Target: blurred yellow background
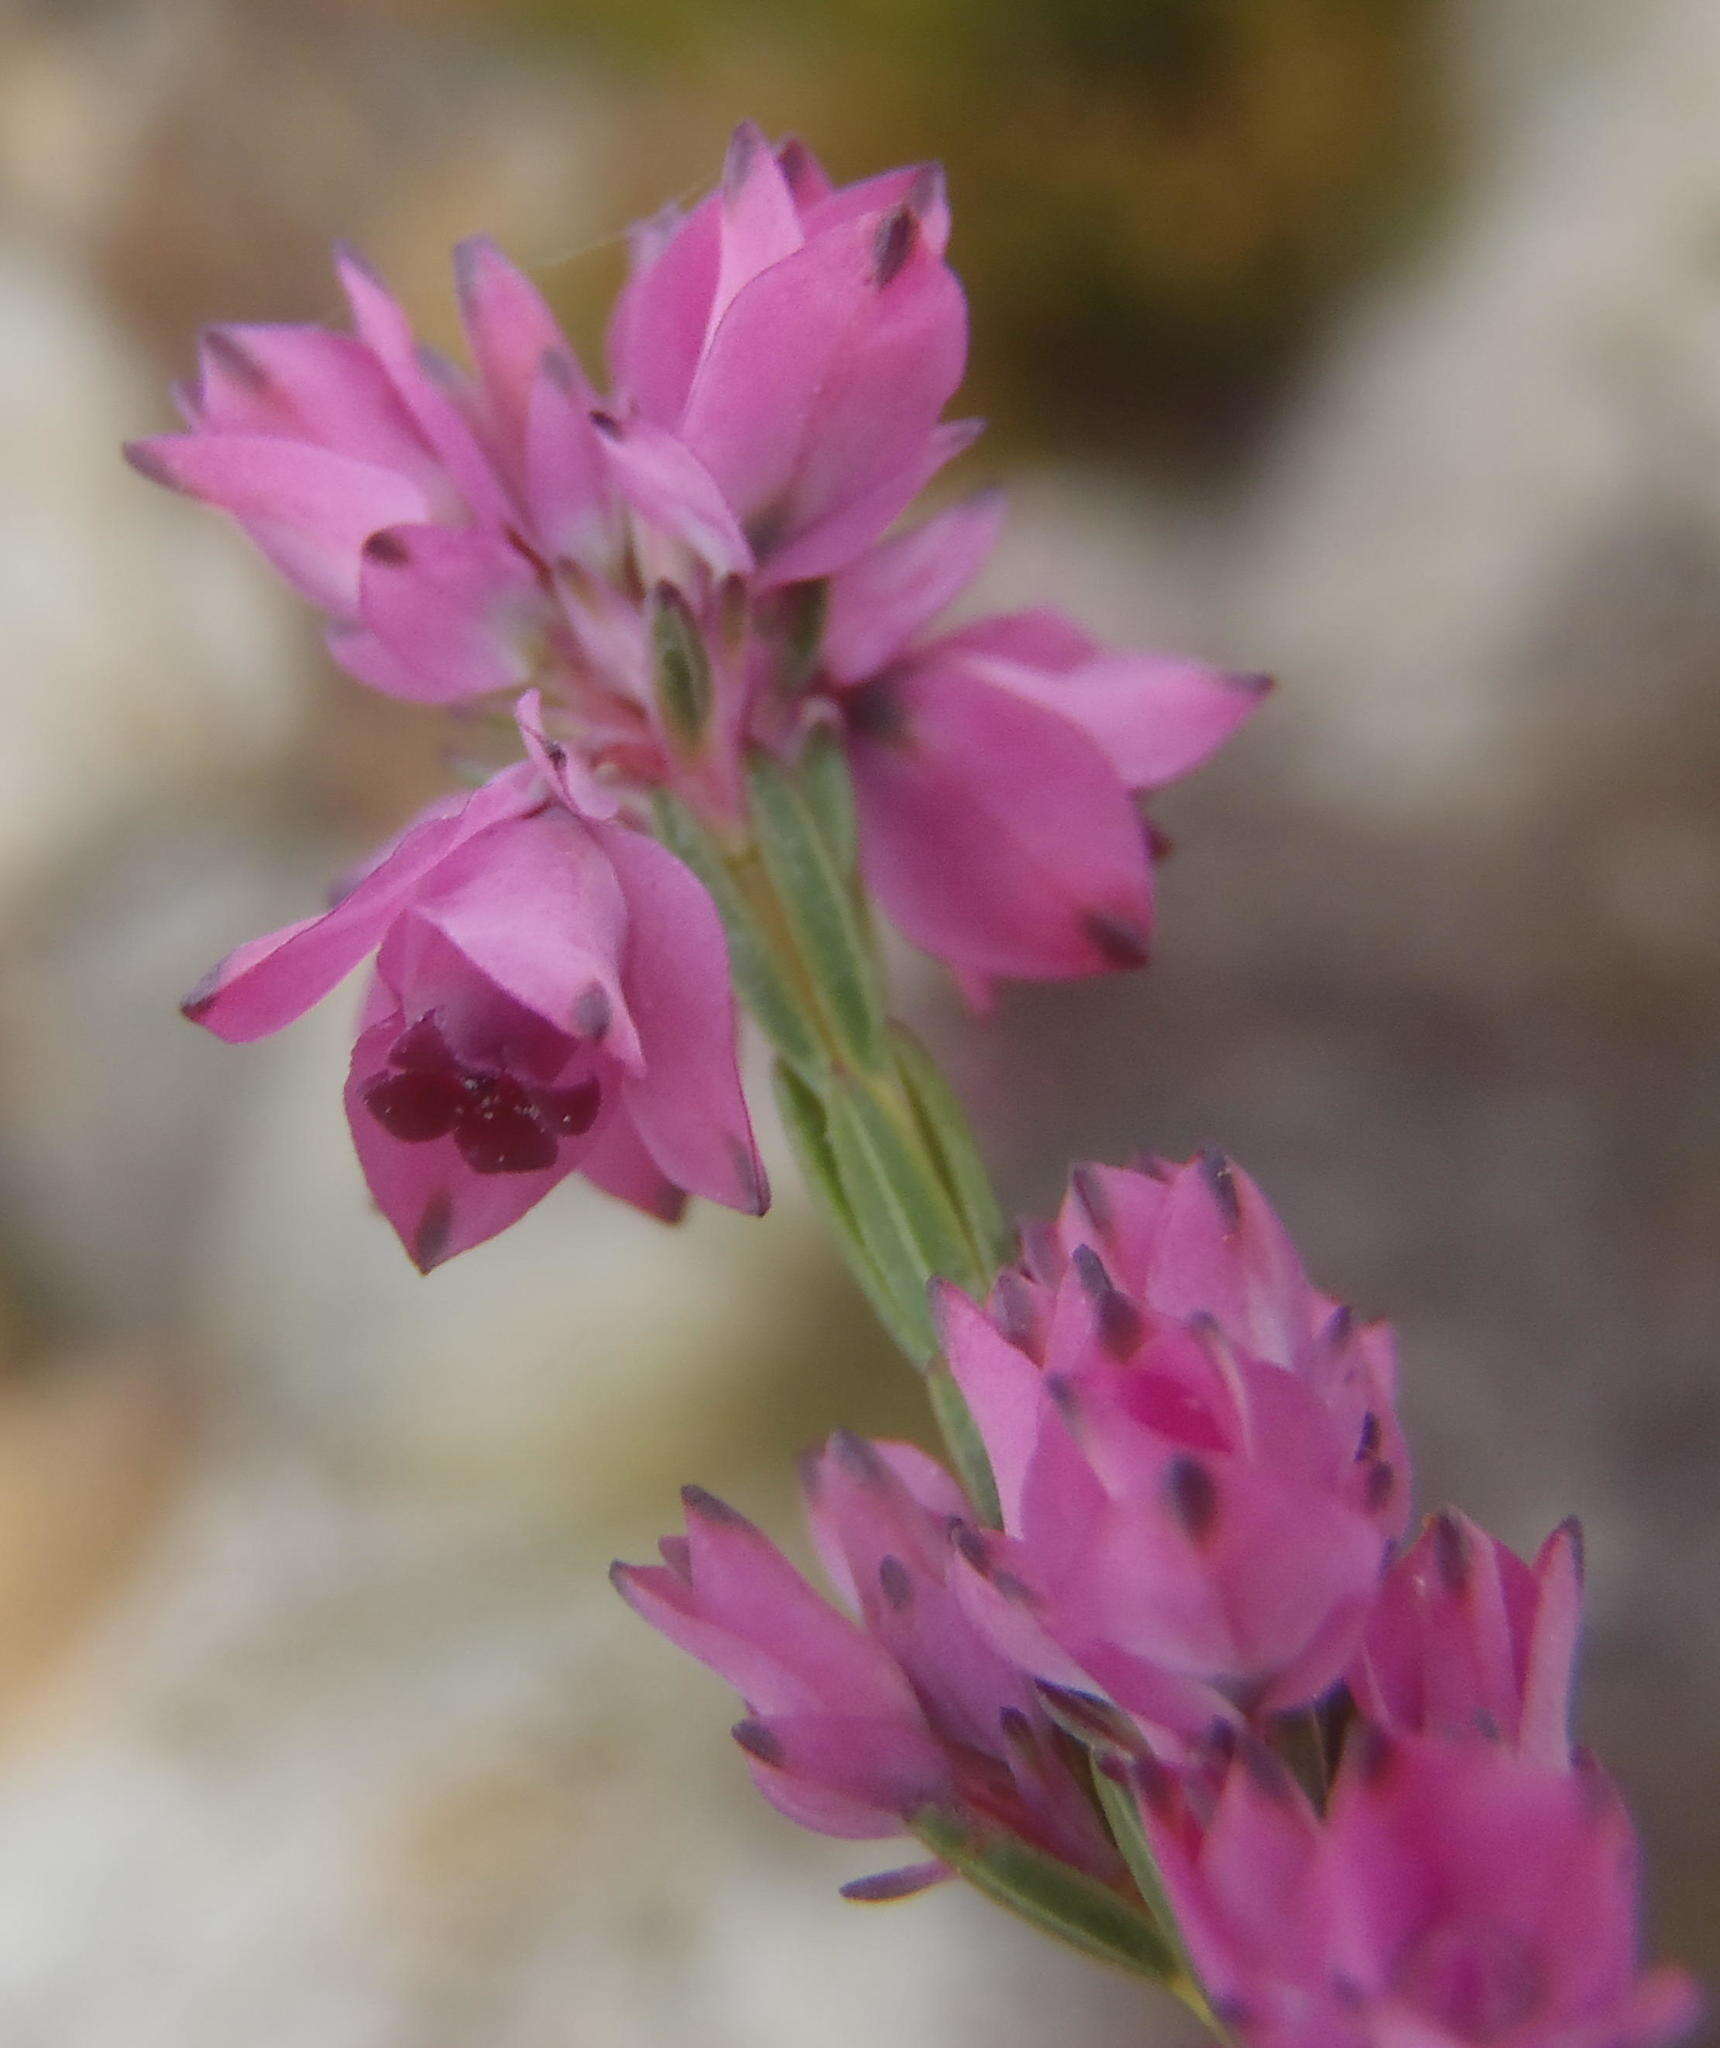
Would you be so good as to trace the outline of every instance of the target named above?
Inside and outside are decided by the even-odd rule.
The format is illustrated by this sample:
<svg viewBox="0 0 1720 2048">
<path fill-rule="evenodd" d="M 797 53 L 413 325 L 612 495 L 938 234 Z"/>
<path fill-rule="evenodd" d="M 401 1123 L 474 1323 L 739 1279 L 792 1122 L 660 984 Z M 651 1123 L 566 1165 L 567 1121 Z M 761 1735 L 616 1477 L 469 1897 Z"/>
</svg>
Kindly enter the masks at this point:
<svg viewBox="0 0 1720 2048">
<path fill-rule="evenodd" d="M 708 1213 L 669 1234 L 569 1184 L 510 1236 L 421 1282 L 366 1205 L 340 1120 L 345 1000 L 265 1046 L 225 1050 L 178 1020 L 175 1001 L 230 944 L 314 902 L 326 877 L 441 783 L 446 729 L 335 677 L 306 618 L 221 523 L 124 472 L 115 444 L 169 425 L 166 391 L 207 320 L 334 317 L 330 240 L 363 244 L 434 337 L 451 338 L 450 244 L 493 231 L 595 352 L 628 218 L 710 181 L 737 118 L 801 133 L 846 177 L 928 154 L 948 161 L 976 341 L 965 405 L 995 422 L 963 476 L 1010 483 L 1017 513 L 987 595 L 1065 603 L 1107 634 L 1279 672 L 1282 690 L 1243 741 L 1167 802 L 1162 960 L 1145 978 L 1019 993 L 974 1027 L 928 971 L 904 961 L 904 999 L 956 1071 L 1013 1201 L 1050 1204 L 1069 1158 L 1223 1143 L 1265 1180 L 1325 1285 L 1400 1323 L 1424 1506 L 1454 1497 L 1521 1547 L 1576 1510 L 1591 1536 L 1587 1729 L 1638 1803 L 1662 1941 L 1701 1969 L 1718 1961 L 1720 1272 L 1720 17 L 1706 0 L 928 0 L 15 0 L 0 18 L 0 557 L 8 673 L 0 798 L 0 2033 L 31 2048 L 819 2048 L 1179 2041 L 1170 2012 L 955 1893 L 869 1910 L 834 1897 L 870 1852 L 802 1838 L 754 1803 L 726 1737 L 729 1701 L 619 1608 L 601 1570 L 674 1521 L 674 1484 L 695 1476 L 788 1531 L 790 1452 L 834 1424 L 914 1430 L 912 1391 L 821 1243 L 777 1147 L 778 1208 L 763 1226 Z"/>
</svg>

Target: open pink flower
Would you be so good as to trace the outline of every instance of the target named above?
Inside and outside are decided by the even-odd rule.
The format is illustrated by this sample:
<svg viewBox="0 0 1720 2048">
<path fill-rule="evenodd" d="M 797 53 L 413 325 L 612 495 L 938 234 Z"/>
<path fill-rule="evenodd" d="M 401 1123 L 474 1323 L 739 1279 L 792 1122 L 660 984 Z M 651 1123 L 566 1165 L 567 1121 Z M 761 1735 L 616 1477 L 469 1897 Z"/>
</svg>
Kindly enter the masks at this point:
<svg viewBox="0 0 1720 2048">
<path fill-rule="evenodd" d="M 864 1839 L 902 1834 L 924 1807 L 951 1809 L 1109 1879 L 1122 1870 L 1047 1718 L 1030 1676 L 1012 1667 L 967 1617 L 949 1586 L 952 1526 L 965 1526 L 969 1504 L 942 1468 L 912 1445 L 870 1442 L 841 1432 L 803 1470 L 809 1520 L 825 1569 L 850 1611 L 844 1616 L 818 1595 L 751 1523 L 696 1488 L 686 1491 L 687 1536 L 664 1541 L 662 1566 L 615 1566 L 615 1585 L 648 1622 L 737 1687 L 749 1713 L 734 1731 L 762 1793 L 789 1817 L 820 1832 Z M 856 1896 L 891 1896 L 946 1874 L 936 1863 L 859 1882 Z"/>
<path fill-rule="evenodd" d="M 1550 1770 L 1485 1739 L 1396 1741 L 1363 1724 L 1350 1737 L 1328 1813 L 1320 1819 L 1278 1760 L 1250 1737 L 1233 1746 L 1215 1776 L 1179 1781 L 1156 1766 L 1135 1767 L 1141 1811 L 1184 1940 L 1221 2020 L 1243 2048 L 1658 2048 L 1683 2036 L 1696 2018 L 1696 1993 L 1681 1972 L 1638 1965 L 1636 1838 L 1616 1792 L 1595 1769 Z"/>
<path fill-rule="evenodd" d="M 925 628 L 978 571 L 995 540 L 1002 507 L 987 495 L 889 540 L 832 579 L 822 651 L 823 679 L 840 711 L 855 779 L 866 878 L 893 921 L 918 946 L 953 965 L 977 997 L 991 977 L 1064 978 L 1144 963 L 1153 926 L 1153 845 L 1133 800 L 1192 771 L 1259 707 L 1269 680 L 1173 656 L 1111 652 L 1059 612 L 1042 609 L 991 617 L 928 639 Z"/>
<path fill-rule="evenodd" d="M 534 761 L 504 771 L 463 802 L 438 804 L 404 832 L 330 910 L 238 948 L 185 1003 L 187 1014 L 230 1042 L 263 1037 L 305 1012 L 371 951 L 377 956 L 345 1096 L 354 1142 L 373 1194 L 422 1270 L 498 1233 L 573 1170 L 656 1214 L 673 1217 L 689 1191 L 755 1214 L 768 1199 L 736 1071 L 734 1011 L 721 923 L 701 883 L 656 841 L 615 820 L 581 815 L 546 757 L 550 780 Z"/>
<path fill-rule="evenodd" d="M 1100 1686 L 1169 1753 L 1215 1721 L 1306 1705 L 1335 1682 L 1354 1653 L 1406 1503 L 1406 1473 L 1378 1348 L 1309 1286 L 1289 1241 L 1250 1181 L 1227 1163 L 1210 1158 L 1148 1175 L 1087 1168 L 1055 1231 L 1030 1235 L 1034 1271 L 1003 1275 L 988 1314 L 951 1286 L 938 1290 L 944 1349 L 991 1456 L 1004 1528 L 967 1546 L 965 1597 L 1016 1659 L 1055 1683 Z"/>
</svg>

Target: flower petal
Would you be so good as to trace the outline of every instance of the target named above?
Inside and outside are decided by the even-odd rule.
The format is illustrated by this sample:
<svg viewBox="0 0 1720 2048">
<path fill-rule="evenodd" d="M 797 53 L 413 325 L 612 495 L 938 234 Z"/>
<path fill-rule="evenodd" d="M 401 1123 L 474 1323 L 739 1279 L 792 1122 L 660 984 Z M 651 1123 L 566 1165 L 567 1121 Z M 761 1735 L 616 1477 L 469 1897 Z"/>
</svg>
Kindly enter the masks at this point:
<svg viewBox="0 0 1720 2048">
<path fill-rule="evenodd" d="M 1032 979 L 1069 977 L 1144 963 L 1152 921 L 1152 878 L 1139 821 L 1111 766 L 1084 733 L 1051 712 L 953 666 L 923 668 L 852 694 L 846 702 L 865 875 L 890 917 L 913 943 L 971 973 Z"/>
<path fill-rule="evenodd" d="M 664 1173 L 686 1190 L 754 1215 L 768 1205 L 768 1187 L 754 1141 L 736 1063 L 736 1016 L 725 940 L 719 915 L 699 879 L 657 841 L 618 823 L 592 827 L 612 865 L 627 907 L 626 980 L 630 1005 L 637 1023 L 641 1066 L 626 1083 L 625 1102 L 640 1137 Z"/>
<path fill-rule="evenodd" d="M 186 1015 L 229 1042 L 246 1042 L 274 1032 L 313 1006 L 367 955 L 438 864 L 469 839 L 521 814 L 538 800 L 536 773 L 521 765 L 494 778 L 454 812 L 440 805 L 401 833 L 330 910 L 246 943 L 227 956 L 183 1004 Z"/>
<path fill-rule="evenodd" d="M 719 576 L 749 570 L 753 561 L 752 551 L 718 484 L 694 454 L 673 435 L 640 418 L 621 424 L 605 413 L 592 416 L 599 431 L 602 452 L 617 490 L 645 520 L 690 549 Z"/>
<path fill-rule="evenodd" d="M 395 1075 L 388 1058 L 409 1023 L 398 993 L 379 971 L 367 1009 L 366 1026 L 356 1042 L 344 1097 L 354 1146 L 370 1192 L 419 1270 L 426 1272 L 498 1234 L 520 1218 L 581 1163 L 582 1140 L 564 1140 L 554 1146 L 544 1166 L 528 1171 L 475 1172 L 450 1132 L 419 1142 L 406 1142 L 388 1130 L 370 1105 L 376 1084 Z M 582 1052 L 552 1079 L 560 1086 L 587 1080 L 590 1058 Z M 458 990 L 449 988 L 448 1000 L 458 1000 Z"/>
<path fill-rule="evenodd" d="M 994 547 L 1005 509 L 1000 493 L 985 492 L 875 547 L 831 579 L 821 650 L 824 665 L 839 682 L 862 682 L 904 649 L 939 612 L 976 576 Z"/>
<path fill-rule="evenodd" d="M 199 351 L 200 373 L 195 398 L 198 424 L 218 433 L 253 433 L 307 441 L 358 460 L 397 470 L 429 489 L 438 464 L 372 352 L 357 338 L 312 325 L 236 324 L 206 330 Z"/>
<path fill-rule="evenodd" d="M 1191 771 L 1258 710 L 1272 682 L 1265 676 L 1228 672 L 1195 661 L 1160 655 L 1119 653 L 1099 656 L 1061 674 L 1001 662 L 985 671 L 995 680 L 1075 721 L 1104 749 L 1128 789 L 1151 791 Z"/>
<path fill-rule="evenodd" d="M 317 606 L 339 617 L 349 617 L 357 605 L 362 544 L 378 529 L 428 518 L 431 508 L 424 491 L 405 474 L 307 443 L 259 434 L 194 433 L 130 443 L 126 457 L 143 475 L 232 514 L 273 564 Z"/>
<path fill-rule="evenodd" d="M 431 875 L 411 906 L 412 918 L 437 930 L 483 978 L 557 1032 L 598 1045 L 630 1075 L 641 1071 L 646 1056 L 630 1007 L 631 976 L 622 972 L 623 945 L 631 945 L 624 883 L 611 866 L 606 845 L 596 835 L 612 828 L 585 826 L 562 809 L 547 810 L 509 823 L 455 849 Z"/>
<path fill-rule="evenodd" d="M 362 625 L 398 667 L 372 669 L 376 677 L 394 674 L 413 683 L 409 693 L 416 701 L 444 703 L 520 686 L 533 671 L 547 618 L 547 606 L 532 568 L 515 547 L 482 532 L 419 524 L 385 528 L 371 535 L 364 545 L 360 587 Z"/>
<path fill-rule="evenodd" d="M 677 223 L 662 215 L 634 232 L 635 269 L 618 297 L 608 333 L 608 354 L 618 401 L 659 426 L 671 427 L 680 419 L 704 345 L 720 264 L 721 197 L 713 193 Z"/>
<path fill-rule="evenodd" d="M 728 150 L 720 193 L 720 245 L 718 278 L 707 321 L 708 338 L 739 291 L 756 276 L 800 247 L 804 238 L 798 213 L 785 173 L 755 123 L 743 122 L 734 132 Z"/>
<path fill-rule="evenodd" d="M 525 447 L 529 395 L 546 353 L 571 357 L 571 350 L 557 321 L 534 284 L 488 237 L 477 236 L 458 244 L 454 253 L 455 276 L 463 322 L 480 380 L 483 404 L 496 448 L 517 472 Z"/>
<path fill-rule="evenodd" d="M 353 249 L 344 246 L 337 250 L 336 268 L 359 337 L 381 363 L 403 405 L 440 460 L 464 502 L 481 522 L 500 529 L 513 517 L 513 508 L 490 459 L 448 381 L 452 373 L 433 368 L 414 338 L 405 313 L 367 263 Z"/>
<path fill-rule="evenodd" d="M 694 378 L 681 426 L 682 437 L 715 478 L 764 557 L 913 467 L 939 414 L 960 381 L 966 353 L 966 319 L 960 286 L 926 241 L 914 214 L 899 209 L 846 222 L 765 270 L 741 290 L 715 331 Z M 796 574 L 822 574 L 827 562 Z"/>
<path fill-rule="evenodd" d="M 579 1160 L 579 1169 L 594 1185 L 665 1223 L 678 1223 L 686 1207 L 687 1194 L 663 1174 L 638 1135 L 624 1101 L 616 1101 Z"/>
</svg>

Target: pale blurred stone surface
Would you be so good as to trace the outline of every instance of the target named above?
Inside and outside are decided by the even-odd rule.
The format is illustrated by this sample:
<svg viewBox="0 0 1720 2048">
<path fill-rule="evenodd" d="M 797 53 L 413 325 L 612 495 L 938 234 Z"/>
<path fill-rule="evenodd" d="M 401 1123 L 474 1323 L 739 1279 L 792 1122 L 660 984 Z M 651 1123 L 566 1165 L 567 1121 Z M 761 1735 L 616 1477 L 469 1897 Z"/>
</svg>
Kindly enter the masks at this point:
<svg viewBox="0 0 1720 2048">
<path fill-rule="evenodd" d="M 96 848 L 114 822 L 253 769 L 279 751 L 298 714 L 298 698 L 283 647 L 284 600 L 220 530 L 118 468 L 118 443 L 151 423 L 159 402 L 134 359 L 120 347 L 90 281 L 60 255 L 26 241 L 0 239 L 0 608 L 7 621 L 6 746 L 0 750 L 0 938 L 58 868 Z"/>
<path fill-rule="evenodd" d="M 890 1854 L 889 1846 L 817 1844 L 763 1812 L 723 1731 L 721 1688 L 697 1680 L 603 1588 L 593 1560 L 489 1522 L 363 1507 L 302 1465 L 229 1459 L 205 1473 L 151 1547 L 143 1573 L 67 1668 L 0 1785 L 0 2022 L 18 2048 L 276 2048 L 469 2048 L 803 2048 L 806 2042 L 972 2048 L 1045 2037 L 1080 2010 L 1083 2040 L 1104 2045 L 1187 2038 L 1152 1992 L 1056 1953 L 979 1902 L 951 1893 L 899 1910 L 848 1907 L 833 1885 Z"/>
</svg>

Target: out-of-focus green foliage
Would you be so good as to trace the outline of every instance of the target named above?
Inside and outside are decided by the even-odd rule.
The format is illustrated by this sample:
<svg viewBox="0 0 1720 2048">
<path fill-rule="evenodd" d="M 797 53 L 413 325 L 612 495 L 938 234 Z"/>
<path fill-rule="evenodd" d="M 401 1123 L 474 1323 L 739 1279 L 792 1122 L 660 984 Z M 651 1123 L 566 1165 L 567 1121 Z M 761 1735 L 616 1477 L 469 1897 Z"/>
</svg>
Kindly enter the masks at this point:
<svg viewBox="0 0 1720 2048">
<path fill-rule="evenodd" d="M 519 27 L 582 46 L 645 92 L 630 177 L 636 205 L 711 178 L 726 129 L 742 114 L 806 136 L 842 176 L 929 154 L 948 163 L 957 205 L 957 261 L 981 310 L 970 401 L 1016 431 L 1088 435 L 1136 453 L 1212 450 L 1251 412 L 1324 297 L 1386 246 L 1432 185 L 1439 121 L 1427 46 L 1437 0 L 766 0 L 508 0 Z"/>
</svg>

